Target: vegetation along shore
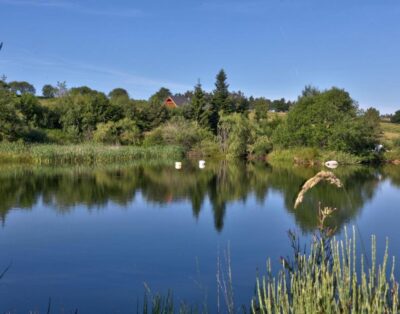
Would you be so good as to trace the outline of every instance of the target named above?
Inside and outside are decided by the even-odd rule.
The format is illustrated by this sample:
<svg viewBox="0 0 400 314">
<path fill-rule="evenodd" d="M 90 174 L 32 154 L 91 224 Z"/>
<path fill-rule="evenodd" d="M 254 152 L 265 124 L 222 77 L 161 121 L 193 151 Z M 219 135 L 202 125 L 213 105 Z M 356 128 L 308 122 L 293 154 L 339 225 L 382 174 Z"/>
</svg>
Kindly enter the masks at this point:
<svg viewBox="0 0 400 314">
<path fill-rule="evenodd" d="M 358 105 L 345 90 L 334 87 L 327 90 L 321 90 L 307 85 L 296 101 L 272 100 L 262 97 L 247 97 L 242 93 L 229 91 L 226 73 L 222 69 L 216 77 L 215 89 L 209 93 L 203 90 L 200 84 L 183 94 L 172 94 L 170 90 L 163 87 L 147 100 L 132 99 L 125 89 L 119 88 L 112 90 L 108 95 L 85 86 L 68 88 L 65 82 L 58 82 L 57 86 L 45 85 L 42 90 L 42 96 L 36 96 L 36 89 L 27 82 L 8 82 L 4 76 L 0 83 L 0 160 L 36 163 L 69 162 L 74 163 L 124 161 L 141 159 L 180 158 L 184 155 L 200 157 L 266 159 L 271 162 L 293 162 L 301 164 L 317 164 L 333 159 L 345 164 L 353 164 L 371 162 L 389 162 L 398 163 L 400 159 L 400 111 L 391 116 L 382 117 L 377 109 L 361 110 Z"/>
</svg>

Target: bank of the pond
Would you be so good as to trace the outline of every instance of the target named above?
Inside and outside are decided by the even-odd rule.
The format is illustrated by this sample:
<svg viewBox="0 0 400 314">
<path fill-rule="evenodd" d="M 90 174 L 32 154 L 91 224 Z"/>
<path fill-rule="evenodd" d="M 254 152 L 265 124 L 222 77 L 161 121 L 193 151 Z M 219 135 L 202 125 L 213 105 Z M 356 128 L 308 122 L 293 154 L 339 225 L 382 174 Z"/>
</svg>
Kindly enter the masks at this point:
<svg viewBox="0 0 400 314">
<path fill-rule="evenodd" d="M 386 162 L 385 155 L 379 156 L 372 153 L 367 156 L 360 156 L 344 152 L 336 151 L 327 151 L 314 148 L 294 148 L 290 149 L 277 149 L 268 154 L 267 161 L 271 163 L 285 163 L 311 166 L 324 164 L 324 162 L 331 160 L 336 160 L 339 164 L 346 165 L 351 165 Z"/>
<path fill-rule="evenodd" d="M 192 158 L 203 158 L 219 160 L 229 158 L 229 155 L 225 156 L 220 152 L 215 152 L 211 154 L 205 151 L 192 151 L 186 152 L 183 147 L 171 145 L 139 146 L 128 146 L 93 144 L 89 143 L 65 145 L 55 144 L 0 143 L 0 162 L 7 163 L 50 164 L 94 164 L 117 163 L 138 161 L 142 160 L 147 161 L 174 161 L 179 160 L 185 157 Z M 294 164 L 310 166 L 318 165 L 322 165 L 329 160 L 335 160 L 344 165 L 352 165 L 374 163 L 387 163 L 400 164 L 400 151 L 395 150 L 387 151 L 380 155 L 371 154 L 367 156 L 360 156 L 348 153 L 337 151 L 327 151 L 314 148 L 298 147 L 300 148 L 282 149 L 275 149 L 265 157 L 248 155 L 248 160 L 265 160 L 272 164 L 277 163 Z"/>
<path fill-rule="evenodd" d="M 2 143 L 0 146 L 0 162 L 12 162 L 38 164 L 68 163 L 89 164 L 121 162 L 127 162 L 141 160 L 175 160 L 183 157 L 184 152 L 180 147 L 174 146 L 153 146 L 149 147 L 135 146 L 111 146 L 90 144 L 68 145 L 42 144 L 29 145 L 17 143 Z"/>
</svg>

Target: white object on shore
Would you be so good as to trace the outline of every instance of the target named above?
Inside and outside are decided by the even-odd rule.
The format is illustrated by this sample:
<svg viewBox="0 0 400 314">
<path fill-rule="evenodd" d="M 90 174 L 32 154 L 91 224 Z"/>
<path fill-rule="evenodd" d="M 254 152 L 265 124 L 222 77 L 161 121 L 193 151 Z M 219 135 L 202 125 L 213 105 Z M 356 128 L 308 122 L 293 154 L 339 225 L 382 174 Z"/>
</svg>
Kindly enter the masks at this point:
<svg viewBox="0 0 400 314">
<path fill-rule="evenodd" d="M 337 161 L 333 160 L 325 162 L 325 166 L 329 168 L 334 169 L 338 167 L 339 163 Z"/>
<path fill-rule="evenodd" d="M 182 162 L 175 162 L 175 169 L 180 170 L 182 167 Z"/>
<path fill-rule="evenodd" d="M 205 167 L 205 161 L 204 160 L 200 160 L 199 163 L 199 167 L 200 169 L 204 169 Z"/>
</svg>

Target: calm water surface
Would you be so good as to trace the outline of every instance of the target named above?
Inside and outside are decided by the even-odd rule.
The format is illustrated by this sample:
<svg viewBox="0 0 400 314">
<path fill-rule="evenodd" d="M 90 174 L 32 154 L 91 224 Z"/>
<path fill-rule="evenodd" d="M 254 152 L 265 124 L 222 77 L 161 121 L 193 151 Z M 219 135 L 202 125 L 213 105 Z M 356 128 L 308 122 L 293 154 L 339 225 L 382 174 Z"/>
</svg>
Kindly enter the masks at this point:
<svg viewBox="0 0 400 314">
<path fill-rule="evenodd" d="M 390 166 L 379 168 L 354 168 L 340 167 L 333 171 L 345 186 L 341 189 L 323 183 L 308 192 L 299 209 L 293 210 L 294 201 L 303 183 L 321 169 L 273 167 L 263 164 L 209 163 L 203 171 L 186 162 L 179 172 L 171 166 L 142 165 L 98 167 L 46 167 L 0 166 L 0 270 L 11 264 L 10 269 L 0 281 L 0 312 L 26 313 L 30 310 L 46 312 L 47 302 L 51 296 L 54 312 L 70 313 L 78 307 L 80 313 L 136 313 L 137 303 L 142 301 L 145 283 L 152 291 L 165 293 L 172 288 L 176 299 L 201 304 L 206 300 L 211 312 L 215 312 L 217 256 L 230 246 L 236 305 L 247 304 L 253 295 L 256 274 L 264 271 L 266 259 L 271 257 L 275 267 L 279 266 L 279 257 L 290 254 L 290 247 L 286 234 L 289 229 L 295 230 L 307 240 L 316 228 L 318 203 L 339 208 L 330 222 L 341 237 L 345 226 L 355 226 L 358 237 L 368 253 L 370 233 L 377 234 L 379 248 L 383 247 L 387 235 L 390 239 L 390 254 L 400 256 L 400 167 Z"/>
</svg>

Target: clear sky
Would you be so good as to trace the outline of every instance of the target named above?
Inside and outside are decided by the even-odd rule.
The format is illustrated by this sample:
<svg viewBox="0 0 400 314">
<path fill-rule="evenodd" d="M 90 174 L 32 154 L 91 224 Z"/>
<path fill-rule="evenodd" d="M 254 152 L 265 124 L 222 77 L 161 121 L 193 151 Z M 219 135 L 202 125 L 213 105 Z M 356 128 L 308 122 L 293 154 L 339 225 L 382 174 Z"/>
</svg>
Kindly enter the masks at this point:
<svg viewBox="0 0 400 314">
<path fill-rule="evenodd" d="M 199 1 L 185 0 L 150 0 L 146 1 L 122 0 L 0 0 L 0 41 L 5 43 L 0 55 L 0 74 L 5 74 L 9 80 L 26 80 L 34 84 L 39 92 L 44 84 L 66 80 L 69 87 L 84 85 L 107 92 L 116 86 L 126 88 L 133 98 L 146 98 L 163 85 L 176 93 L 192 88 L 199 78 L 205 89 L 212 90 L 216 72 L 222 67 L 227 71 L 231 90 L 240 90 L 249 95 L 295 99 L 307 83 L 323 89 L 333 86 L 345 88 L 362 107 L 374 106 L 386 114 L 400 108 L 400 0 L 259 0 L 234 1 L 220 0 Z"/>
</svg>

